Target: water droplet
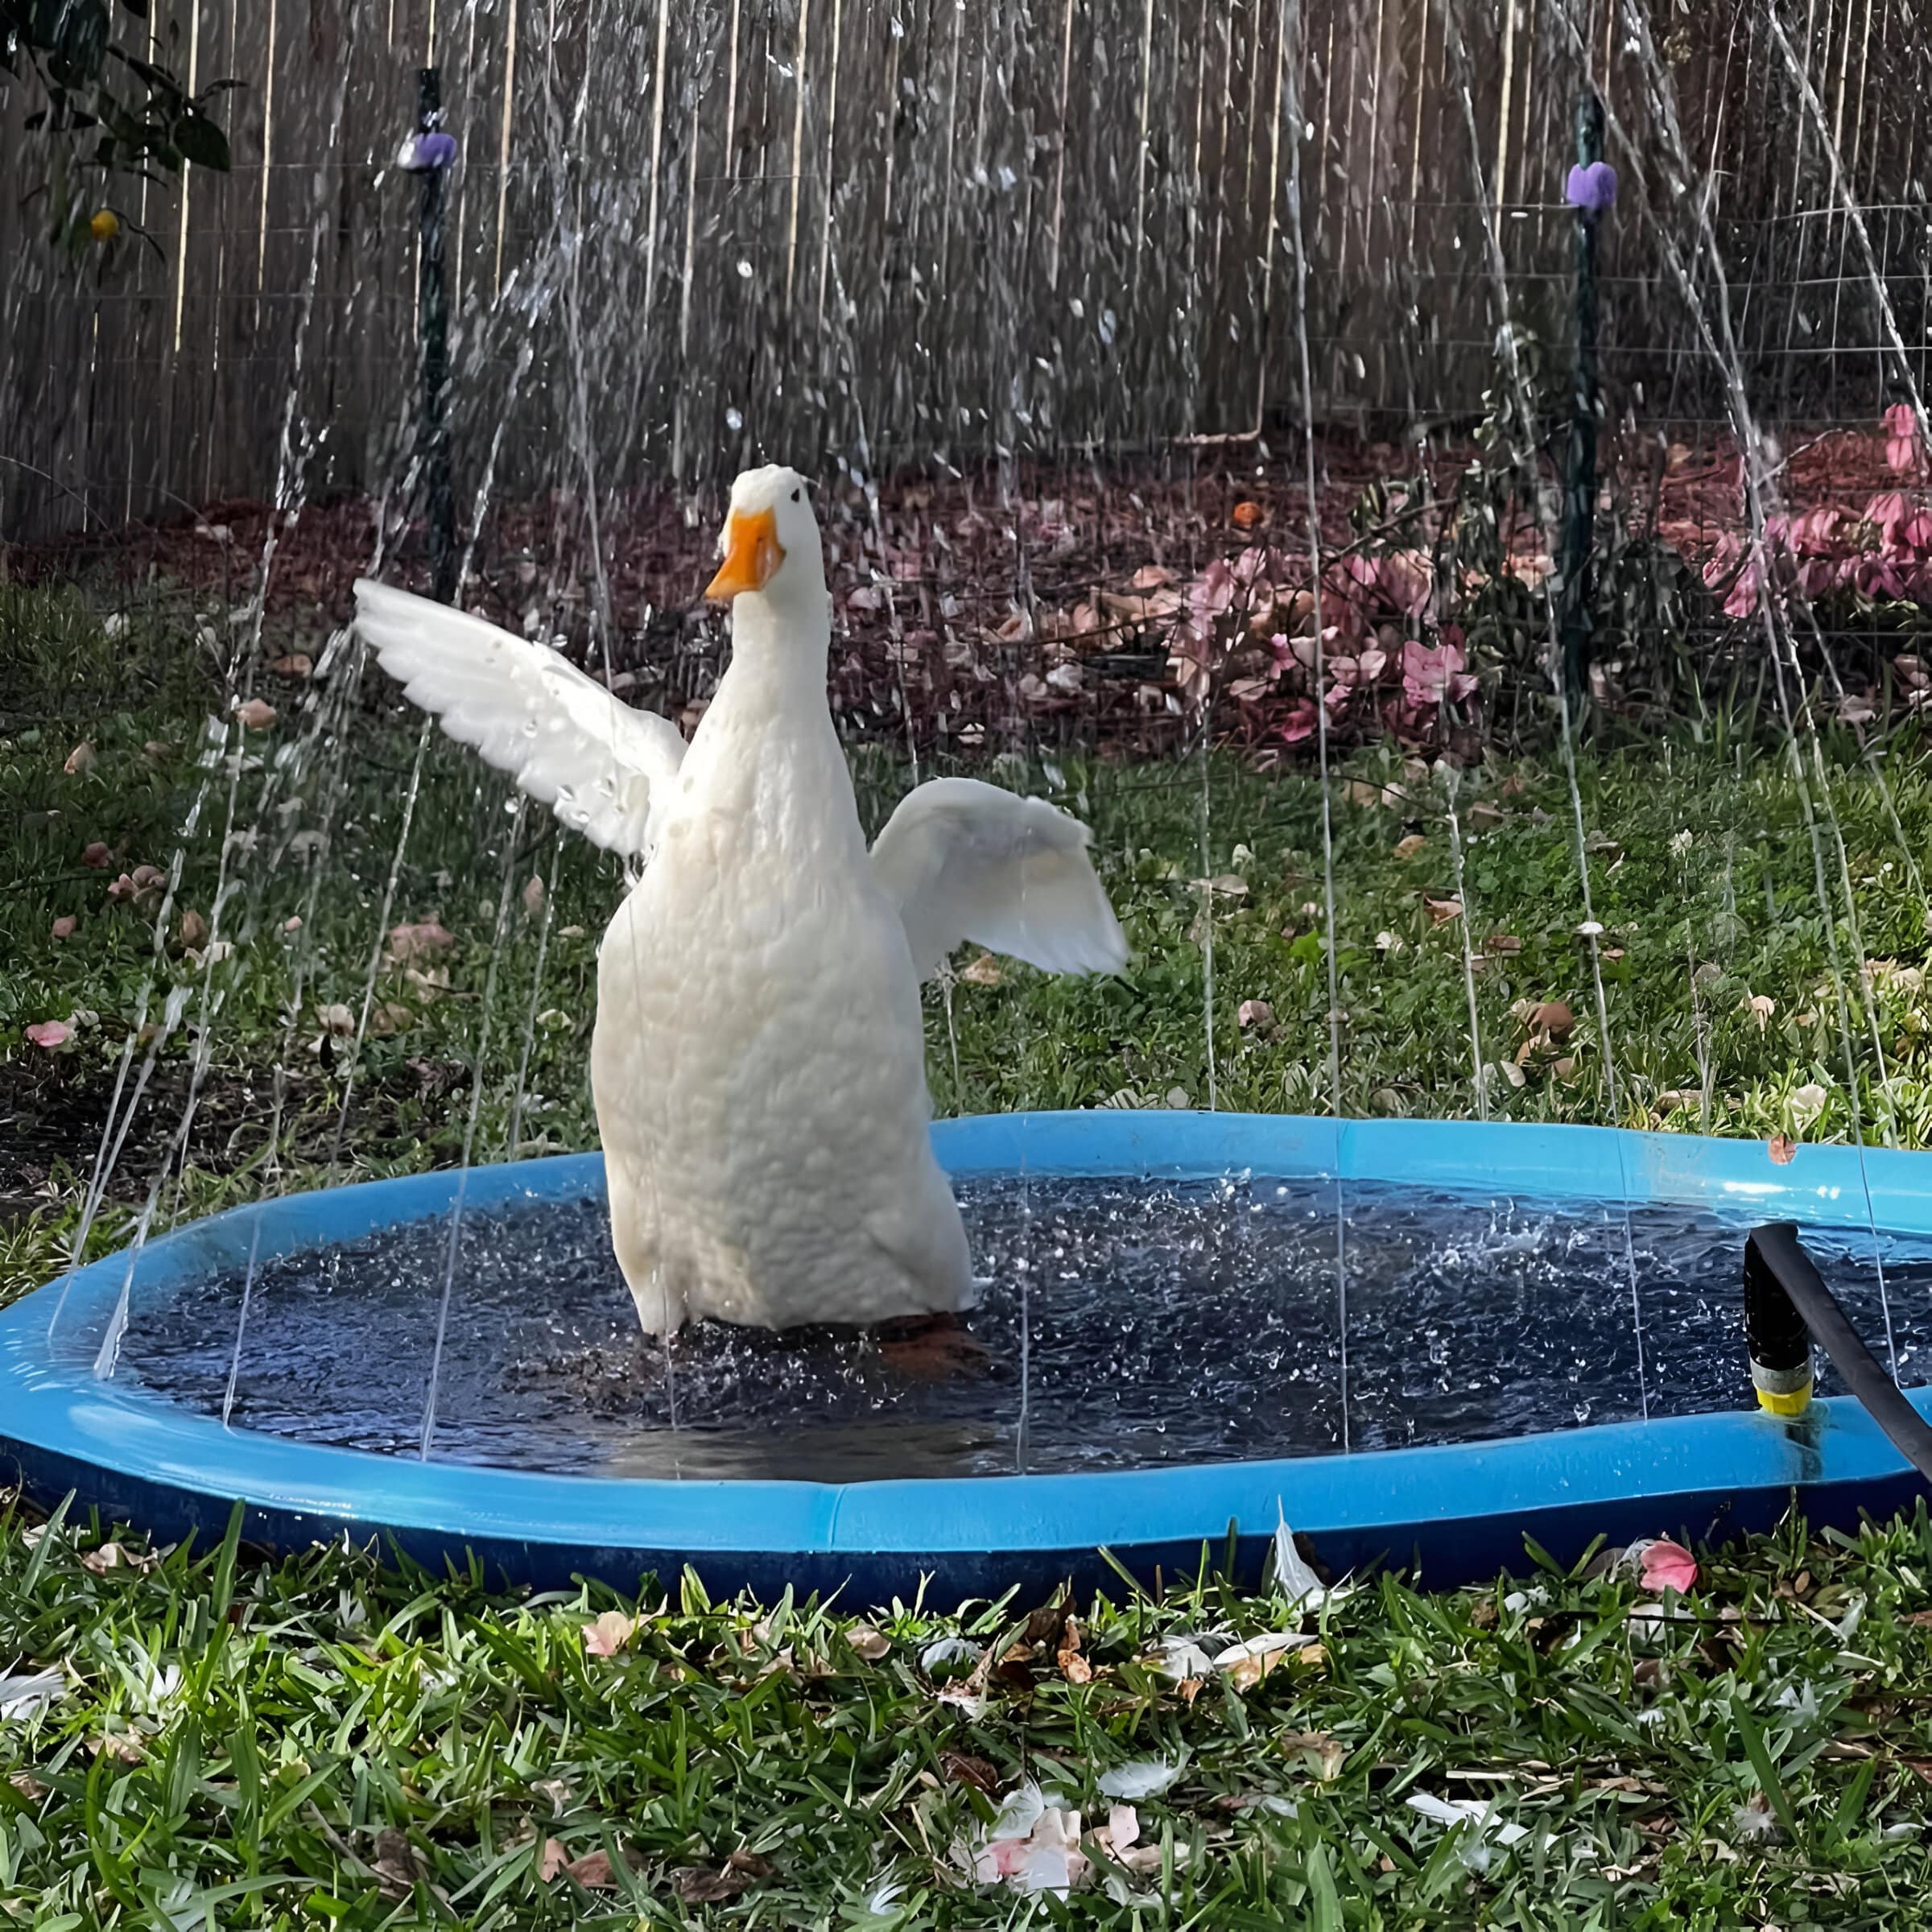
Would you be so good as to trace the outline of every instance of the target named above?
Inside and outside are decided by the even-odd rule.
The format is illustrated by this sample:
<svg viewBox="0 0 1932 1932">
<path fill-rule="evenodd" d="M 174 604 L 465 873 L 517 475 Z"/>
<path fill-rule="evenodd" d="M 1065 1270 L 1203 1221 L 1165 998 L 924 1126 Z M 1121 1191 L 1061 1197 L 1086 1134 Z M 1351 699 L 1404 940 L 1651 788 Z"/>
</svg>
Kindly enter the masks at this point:
<svg viewBox="0 0 1932 1932">
<path fill-rule="evenodd" d="M 729 428 L 735 432 L 741 429 L 743 425 L 743 419 L 741 412 L 735 407 L 729 407 L 725 413 L 725 420 Z"/>
<path fill-rule="evenodd" d="M 741 258 L 737 266 L 738 275 L 742 279 L 749 280 L 752 276 L 753 272 L 752 265 L 749 259 Z"/>
</svg>

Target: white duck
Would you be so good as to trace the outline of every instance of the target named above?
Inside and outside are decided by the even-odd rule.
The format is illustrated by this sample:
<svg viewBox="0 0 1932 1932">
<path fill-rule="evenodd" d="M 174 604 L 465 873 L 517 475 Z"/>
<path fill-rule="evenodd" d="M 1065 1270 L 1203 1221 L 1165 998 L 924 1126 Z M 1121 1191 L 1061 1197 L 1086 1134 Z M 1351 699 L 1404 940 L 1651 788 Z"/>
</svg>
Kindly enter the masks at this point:
<svg viewBox="0 0 1932 1932">
<path fill-rule="evenodd" d="M 356 584 L 359 628 L 411 699 L 598 845 L 648 862 L 601 943 L 591 1068 L 617 1255 L 647 1333 L 670 1335 L 690 1315 L 771 1328 L 930 1317 L 939 1330 L 974 1297 L 968 1245 L 956 1203 L 931 1149 L 919 982 L 967 940 L 1055 972 L 1117 971 L 1127 959 L 1123 935 L 1087 855 L 1087 828 L 1049 804 L 963 778 L 931 780 L 903 799 L 869 855 L 825 693 L 831 617 L 818 527 L 801 477 L 775 465 L 737 479 L 708 597 L 733 603 L 733 658 L 688 748 L 668 720 L 625 706 L 553 651 L 444 606 L 365 580 Z"/>
</svg>

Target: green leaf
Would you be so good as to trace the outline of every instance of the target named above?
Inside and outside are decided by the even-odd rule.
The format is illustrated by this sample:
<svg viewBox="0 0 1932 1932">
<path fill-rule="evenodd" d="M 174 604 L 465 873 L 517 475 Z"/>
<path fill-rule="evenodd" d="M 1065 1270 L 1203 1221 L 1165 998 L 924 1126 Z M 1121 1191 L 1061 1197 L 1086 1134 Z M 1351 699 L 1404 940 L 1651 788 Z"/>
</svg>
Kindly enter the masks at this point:
<svg viewBox="0 0 1932 1932">
<path fill-rule="evenodd" d="M 173 130 L 173 145 L 187 162 L 213 171 L 228 171 L 230 165 L 229 146 L 225 133 L 214 122 L 198 112 L 191 112 L 175 122 Z"/>
<path fill-rule="evenodd" d="M 1341 1932 L 1344 1922 L 1340 1898 L 1325 1847 L 1318 1839 L 1311 1847 L 1305 1870 L 1313 1909 L 1310 1922 L 1313 1932 Z"/>
<path fill-rule="evenodd" d="M 1738 1728 L 1748 1757 L 1764 1795 L 1789 1838 L 1795 1842 L 1799 1835 L 1796 1817 L 1789 1796 L 1777 1773 L 1762 1734 L 1740 1700 L 1733 1701 L 1733 1719 Z"/>
<path fill-rule="evenodd" d="M 20 31 L 28 44 L 41 49 L 71 67 L 77 76 L 89 80 L 100 70 L 109 32 L 107 0 L 29 0 L 26 7 L 9 10 L 8 25 Z"/>
</svg>

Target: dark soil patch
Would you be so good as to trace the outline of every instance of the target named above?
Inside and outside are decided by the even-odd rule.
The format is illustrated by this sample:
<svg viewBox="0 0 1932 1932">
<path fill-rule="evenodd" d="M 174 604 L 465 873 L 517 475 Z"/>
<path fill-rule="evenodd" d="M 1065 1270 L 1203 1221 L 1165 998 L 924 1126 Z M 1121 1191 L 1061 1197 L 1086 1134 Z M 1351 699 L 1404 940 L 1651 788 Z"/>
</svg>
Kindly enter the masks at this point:
<svg viewBox="0 0 1932 1932">
<path fill-rule="evenodd" d="M 50 1190 L 84 1181 L 93 1174 L 114 1104 L 117 1067 L 41 1056 L 0 1062 L 0 1216 L 16 1215 L 45 1203 Z M 348 1158 L 394 1157 L 420 1147 L 429 1166 L 455 1166 L 460 1157 L 448 1097 L 468 1075 L 453 1063 L 416 1061 L 390 1074 L 365 1075 L 353 1092 L 342 1142 Z M 184 1150 L 188 1166 L 214 1176 L 233 1174 L 263 1154 L 274 1125 L 275 1099 L 272 1075 L 213 1067 L 201 1079 Z M 175 1142 L 189 1096 L 191 1067 L 184 1058 L 158 1060 L 138 1100 L 133 1099 L 140 1062 L 131 1070 L 114 1123 L 131 1113 L 107 1191 L 109 1201 L 132 1205 L 143 1199 Z M 283 1098 L 283 1158 L 295 1164 L 327 1163 L 335 1146 L 341 1088 L 321 1072 L 291 1071 Z"/>
</svg>

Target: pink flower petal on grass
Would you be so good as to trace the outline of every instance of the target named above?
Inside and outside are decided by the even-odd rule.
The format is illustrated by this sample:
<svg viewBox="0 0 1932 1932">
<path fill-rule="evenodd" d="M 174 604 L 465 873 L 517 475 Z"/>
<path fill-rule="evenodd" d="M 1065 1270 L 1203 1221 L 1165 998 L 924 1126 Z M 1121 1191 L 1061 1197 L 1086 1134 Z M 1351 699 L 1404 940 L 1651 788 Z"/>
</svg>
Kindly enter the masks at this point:
<svg viewBox="0 0 1932 1932">
<path fill-rule="evenodd" d="M 72 936 L 77 928 L 77 919 L 72 915 L 64 915 L 52 922 L 51 935 L 56 941 L 64 940 Z"/>
<path fill-rule="evenodd" d="M 436 921 L 398 924 L 391 929 L 389 936 L 390 950 L 396 960 L 404 963 L 435 956 L 455 943 L 455 936 Z"/>
<path fill-rule="evenodd" d="M 1640 1581 L 1646 1592 L 1669 1589 L 1686 1595 L 1696 1582 L 1699 1570 L 1692 1554 L 1680 1544 L 1669 1539 L 1657 1539 L 1648 1545 L 1640 1558 Z"/>
<path fill-rule="evenodd" d="M 46 1021 L 29 1026 L 25 1030 L 25 1036 L 28 1042 L 51 1052 L 66 1044 L 72 1038 L 72 1028 L 67 1022 L 58 1021 Z"/>
<path fill-rule="evenodd" d="M 637 1629 L 636 1620 L 615 1610 L 602 1612 L 593 1622 L 582 1625 L 582 1633 L 586 1653 L 594 1656 L 613 1657 L 626 1644 Z"/>
</svg>

